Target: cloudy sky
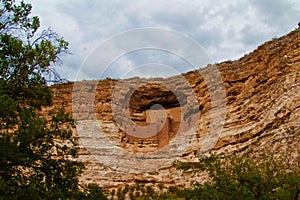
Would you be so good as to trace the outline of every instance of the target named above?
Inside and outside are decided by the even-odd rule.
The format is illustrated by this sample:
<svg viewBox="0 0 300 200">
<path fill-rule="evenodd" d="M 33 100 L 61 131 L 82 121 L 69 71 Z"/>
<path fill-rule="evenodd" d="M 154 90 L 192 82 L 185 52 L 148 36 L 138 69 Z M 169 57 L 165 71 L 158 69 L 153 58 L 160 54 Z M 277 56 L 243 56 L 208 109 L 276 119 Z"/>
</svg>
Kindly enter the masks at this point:
<svg viewBox="0 0 300 200">
<path fill-rule="evenodd" d="M 238 1 L 204 0 L 187 1 L 179 0 L 122 0 L 118 1 L 108 0 L 91 0 L 87 1 L 81 0 L 27 0 L 33 7 L 33 14 L 39 16 L 42 24 L 42 28 L 50 27 L 70 42 L 70 55 L 63 56 L 63 65 L 58 68 L 60 75 L 70 80 L 92 79 L 109 77 L 118 78 L 133 76 L 167 76 L 191 70 L 192 66 L 179 56 L 166 51 L 154 49 L 142 49 L 119 55 L 112 60 L 109 67 L 100 65 L 96 58 L 90 56 L 106 41 L 111 40 L 117 36 L 133 29 L 142 29 L 146 27 L 152 27 L 175 31 L 197 42 L 204 50 L 209 57 L 211 63 L 237 59 L 254 50 L 257 46 L 270 39 L 281 36 L 295 29 L 300 21 L 300 0 L 242 0 Z M 95 68 L 85 69 L 84 64 L 87 60 L 91 60 Z M 78 70 L 85 75 L 78 75 Z M 143 39 L 151 38 L 148 36 Z"/>
</svg>

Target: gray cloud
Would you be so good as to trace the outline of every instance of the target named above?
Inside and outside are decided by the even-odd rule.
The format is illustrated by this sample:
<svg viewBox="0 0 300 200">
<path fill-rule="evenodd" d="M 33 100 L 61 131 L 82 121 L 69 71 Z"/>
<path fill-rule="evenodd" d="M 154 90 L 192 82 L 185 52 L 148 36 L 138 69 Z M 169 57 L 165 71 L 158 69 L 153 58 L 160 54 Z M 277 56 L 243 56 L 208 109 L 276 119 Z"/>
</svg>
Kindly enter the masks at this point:
<svg viewBox="0 0 300 200">
<path fill-rule="evenodd" d="M 212 59 L 212 62 L 218 62 L 229 59 L 236 59 L 251 51 L 263 42 L 277 36 L 285 34 L 294 29 L 300 20 L 300 2 L 296 0 L 267 0 L 233 1 L 202 0 L 186 2 L 177 0 L 163 1 L 164 0 L 152 1 L 148 0 L 136 1 L 125 0 L 121 1 L 114 1 L 96 0 L 86 1 L 72 0 L 68 1 L 50 0 L 28 0 L 33 6 L 33 14 L 39 15 L 44 28 L 51 27 L 70 42 L 70 49 L 73 54 L 64 57 L 64 65 L 58 70 L 61 75 L 71 80 L 75 80 L 78 69 L 90 52 L 107 39 L 130 29 L 148 27 L 158 27 L 172 29 L 182 33 L 192 38 L 201 45 Z M 164 53 L 152 52 L 147 52 L 134 53 L 120 58 L 106 74 L 106 76 L 119 77 L 136 66 L 154 61 L 160 64 L 183 66 L 177 69 L 180 73 L 189 69 L 179 58 Z M 98 74 L 92 70 L 100 70 L 95 60 L 95 67 L 86 72 L 84 77 L 87 79 L 94 78 L 93 74 Z M 148 69 L 143 73 L 147 76 Z"/>
</svg>

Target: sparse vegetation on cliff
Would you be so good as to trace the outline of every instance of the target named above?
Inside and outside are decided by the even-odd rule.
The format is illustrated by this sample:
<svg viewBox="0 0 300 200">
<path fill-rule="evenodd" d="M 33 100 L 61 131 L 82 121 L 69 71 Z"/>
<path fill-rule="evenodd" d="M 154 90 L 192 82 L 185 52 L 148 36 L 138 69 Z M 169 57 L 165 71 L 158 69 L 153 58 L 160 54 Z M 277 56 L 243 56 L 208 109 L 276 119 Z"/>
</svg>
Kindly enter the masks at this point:
<svg viewBox="0 0 300 200">
<path fill-rule="evenodd" d="M 176 163 L 177 169 L 185 171 L 192 169 L 193 172 L 198 171 L 206 172 L 209 176 L 209 180 L 203 184 L 195 183 L 193 189 L 184 189 L 176 187 L 171 187 L 167 189 L 154 190 L 153 188 L 143 185 L 127 186 L 111 196 L 112 199 L 144 199 L 167 200 L 175 199 L 196 200 L 209 199 L 213 200 L 218 199 L 248 199 L 250 200 L 259 199 L 296 200 L 300 198 L 300 168 L 299 164 L 292 161 L 294 158 L 289 154 L 275 154 L 271 152 L 258 158 L 253 158 L 250 154 L 244 155 L 235 155 L 231 156 L 219 155 L 212 155 L 208 157 L 203 157 L 199 162 L 189 163 Z"/>
<path fill-rule="evenodd" d="M 54 107 L 51 93 L 44 75 L 53 73 L 53 65 L 60 61 L 60 56 L 68 51 L 68 42 L 50 30 L 37 34 L 40 25 L 38 17 L 30 17 L 31 5 L 22 1 L 18 4 L 10 0 L 2 0 L 0 4 L 0 156 L 0 199 L 171 199 L 300 199 L 300 174 L 299 151 L 285 155 L 281 154 L 284 149 L 296 149 L 299 145 L 299 102 L 298 97 L 300 56 L 299 55 L 299 30 L 295 30 L 287 36 L 266 43 L 253 52 L 236 61 L 225 62 L 216 65 L 221 71 L 227 98 L 227 114 L 224 124 L 225 134 L 220 137 L 213 151 L 221 154 L 201 158 L 199 162 L 187 162 L 197 159 L 197 149 L 201 145 L 200 141 L 205 136 L 209 121 L 205 118 L 199 123 L 205 128 L 200 128 L 192 134 L 195 141 L 188 152 L 176 157 L 188 161 L 176 163 L 177 171 L 173 166 L 158 170 L 144 178 L 144 174 L 133 170 L 122 174 L 116 169 L 94 162 L 88 154 L 83 160 L 91 165 L 89 177 L 85 179 L 92 182 L 105 181 L 108 188 L 116 187 L 109 193 L 95 184 L 80 187 L 78 178 L 84 170 L 84 164 L 76 161 L 78 154 L 78 141 L 73 131 L 75 127 L 73 119 L 69 116 L 72 106 L 72 83 L 51 86 L 54 94 Z M 159 86 L 149 85 L 136 91 L 131 106 L 131 113 L 137 121 L 147 120 L 147 109 L 154 103 L 163 103 L 171 109 L 179 107 L 176 97 Z M 99 82 L 94 95 L 94 88 L 89 88 L 85 94 L 92 93 L 95 98 L 96 113 L 99 120 L 105 121 L 107 134 L 113 135 L 114 125 L 110 102 L 114 86 L 118 80 L 107 79 Z M 208 116 L 211 108 L 209 91 L 204 80 L 196 70 L 183 75 L 191 82 L 198 99 L 202 117 Z M 153 141 L 136 141 L 125 138 L 123 143 L 129 147 L 136 145 L 145 152 L 152 152 Z M 207 182 L 200 184 L 199 177 L 193 176 L 193 180 L 185 180 L 189 176 L 171 175 L 180 171 L 187 174 L 196 172 L 205 173 L 209 176 Z M 118 153 L 111 154 L 111 146 L 107 145 L 102 152 L 105 158 L 118 159 L 118 165 L 127 164 Z M 92 114 L 83 102 L 79 110 L 83 121 L 88 119 Z M 183 85 L 173 77 L 164 80 L 170 82 L 175 89 Z M 193 188 L 184 188 L 184 181 L 194 181 Z M 164 159 L 171 163 L 174 158 L 166 152 Z M 164 145 L 173 137 L 159 138 Z M 274 152 L 267 154 L 263 151 L 267 147 L 272 147 Z M 228 156 L 220 153 L 228 151 L 233 154 L 240 153 L 240 155 Z M 253 154 L 244 154 L 250 147 L 255 149 Z M 126 95 L 128 91 L 122 91 L 120 98 Z M 258 152 L 265 155 L 257 157 L 253 156 Z M 171 127 L 166 133 L 171 133 L 175 129 Z M 129 184 L 121 189 L 119 185 Z M 58 107 L 65 107 L 66 112 Z M 109 181 L 115 183 L 111 187 Z M 113 139 L 120 140 L 119 136 Z M 169 182 L 169 186 L 163 185 Z"/>
<path fill-rule="evenodd" d="M 209 174 L 210 180 L 203 185 L 196 184 L 194 189 L 187 192 L 186 190 L 179 192 L 180 196 L 185 196 L 186 199 L 299 199 L 300 191 L 300 168 L 299 163 L 291 161 L 291 156 L 279 154 L 275 155 L 270 153 L 259 158 L 253 158 L 249 155 L 229 156 L 220 155 L 218 156 L 214 155 L 204 158 L 198 163 L 190 163 L 190 166 L 186 163 L 180 163 L 177 168 L 185 170 L 191 168 L 205 171 Z"/>
</svg>

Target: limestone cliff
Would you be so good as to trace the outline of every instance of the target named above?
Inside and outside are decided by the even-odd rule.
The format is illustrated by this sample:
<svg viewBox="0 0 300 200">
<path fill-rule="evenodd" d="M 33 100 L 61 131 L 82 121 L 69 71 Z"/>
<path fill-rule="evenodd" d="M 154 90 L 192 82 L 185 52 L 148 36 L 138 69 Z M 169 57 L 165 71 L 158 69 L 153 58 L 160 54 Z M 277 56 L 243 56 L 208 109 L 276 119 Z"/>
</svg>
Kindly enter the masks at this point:
<svg viewBox="0 0 300 200">
<path fill-rule="evenodd" d="M 116 92 L 116 86 L 121 80 L 106 79 L 99 81 L 84 81 L 80 83 L 67 83 L 50 87 L 54 94 L 54 104 L 58 106 L 63 105 L 75 118 L 82 132 L 86 133 L 82 139 L 82 147 L 78 160 L 83 161 L 87 168 L 80 180 L 86 183 L 95 182 L 105 187 L 118 187 L 126 183 L 143 182 L 160 182 L 168 185 L 189 186 L 192 180 L 201 181 L 201 175 L 183 173 L 172 168 L 172 162 L 176 160 L 185 161 L 196 161 L 200 153 L 240 153 L 251 150 L 254 154 L 258 154 L 267 149 L 271 149 L 275 152 L 288 150 L 294 153 L 295 160 L 299 160 L 300 134 L 300 29 L 297 29 L 282 37 L 265 43 L 252 52 L 235 61 L 228 61 L 184 74 L 164 79 L 144 79 L 134 78 L 125 80 L 123 87 Z M 126 130 L 122 130 L 116 124 L 116 119 L 125 120 L 126 116 L 114 116 L 112 110 L 112 100 L 121 102 L 122 98 L 128 98 L 130 119 L 144 127 L 150 124 L 149 115 L 149 109 L 156 104 L 162 105 L 165 109 L 169 119 L 156 135 L 142 139 L 126 134 Z M 189 92 L 189 86 L 196 95 L 198 114 L 196 127 L 184 129 L 185 137 L 177 136 L 178 126 L 186 120 L 186 116 L 183 116 L 183 110 L 190 106 L 186 95 L 175 94 L 178 89 Z M 215 85 L 211 88 L 215 91 L 224 90 L 226 97 L 224 107 L 212 103 L 211 92 L 204 77 L 211 72 L 212 67 L 216 67 L 220 73 L 223 85 Z M 210 126 L 213 119 L 224 112 L 224 119 L 221 123 L 222 128 L 212 148 L 205 152 L 199 152 L 209 131 L 215 131 Z M 187 142 L 184 151 L 173 151 L 172 147 L 180 145 Z M 189 82 L 188 88 L 181 80 L 182 76 Z M 140 82 L 142 87 L 134 88 L 135 82 Z M 77 96 L 89 99 L 89 104 L 83 101 Z M 136 166 L 137 159 L 134 155 L 138 155 L 141 162 Z M 154 117 L 159 115 L 160 110 L 155 112 Z M 193 108 L 189 114 L 193 115 Z M 128 159 L 134 157 L 134 161 Z M 170 149 L 165 150 L 169 145 Z"/>
</svg>

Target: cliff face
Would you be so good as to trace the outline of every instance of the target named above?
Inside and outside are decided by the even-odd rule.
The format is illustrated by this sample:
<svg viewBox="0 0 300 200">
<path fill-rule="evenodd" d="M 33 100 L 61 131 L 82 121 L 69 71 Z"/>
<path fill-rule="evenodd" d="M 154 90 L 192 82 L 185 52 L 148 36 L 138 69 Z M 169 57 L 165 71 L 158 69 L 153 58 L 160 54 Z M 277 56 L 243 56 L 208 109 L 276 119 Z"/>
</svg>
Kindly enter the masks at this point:
<svg viewBox="0 0 300 200">
<path fill-rule="evenodd" d="M 76 120 L 78 126 L 77 133 L 80 137 L 82 147 L 78 160 L 85 162 L 87 167 L 86 171 L 80 180 L 86 183 L 95 182 L 105 187 L 117 187 L 127 183 L 139 181 L 151 183 L 153 181 L 164 183 L 168 185 L 188 186 L 192 180 L 201 180 L 201 174 L 183 174 L 172 167 L 172 162 L 176 160 L 185 161 L 197 161 L 199 153 L 220 153 L 225 152 L 229 154 L 250 151 L 254 154 L 259 154 L 267 149 L 276 151 L 289 151 L 293 153 L 295 160 L 299 160 L 300 132 L 300 29 L 296 29 L 283 37 L 267 42 L 259 47 L 254 51 L 235 61 L 228 61 L 184 74 L 164 79 L 144 79 L 134 78 L 120 81 L 109 79 L 98 81 L 85 81 L 78 83 L 69 83 L 52 86 L 55 106 L 63 105 L 67 111 L 71 113 Z M 126 122 L 127 118 L 123 113 L 116 115 L 112 108 L 112 102 L 116 102 L 118 110 L 129 110 L 130 120 L 142 127 L 151 127 L 157 134 L 141 138 L 129 133 L 137 131 L 130 126 L 124 127 L 116 122 Z M 215 67 L 220 72 L 222 84 L 214 84 L 212 88 L 205 77 L 214 77 L 211 69 Z M 200 151 L 209 133 L 217 132 L 216 139 L 207 151 Z M 216 99 L 217 104 L 212 103 L 212 91 L 223 91 L 226 99 Z M 211 125 L 213 120 L 224 114 L 223 120 L 218 122 L 222 129 L 218 129 Z M 164 106 L 164 112 L 160 107 L 152 108 L 156 103 Z M 195 94 L 195 99 L 187 99 L 191 92 Z M 157 128 L 160 121 L 164 120 L 161 127 Z M 183 81 L 188 80 L 188 87 Z M 127 108 L 124 102 L 129 102 Z M 140 87 L 135 87 L 138 82 Z"/>
</svg>

